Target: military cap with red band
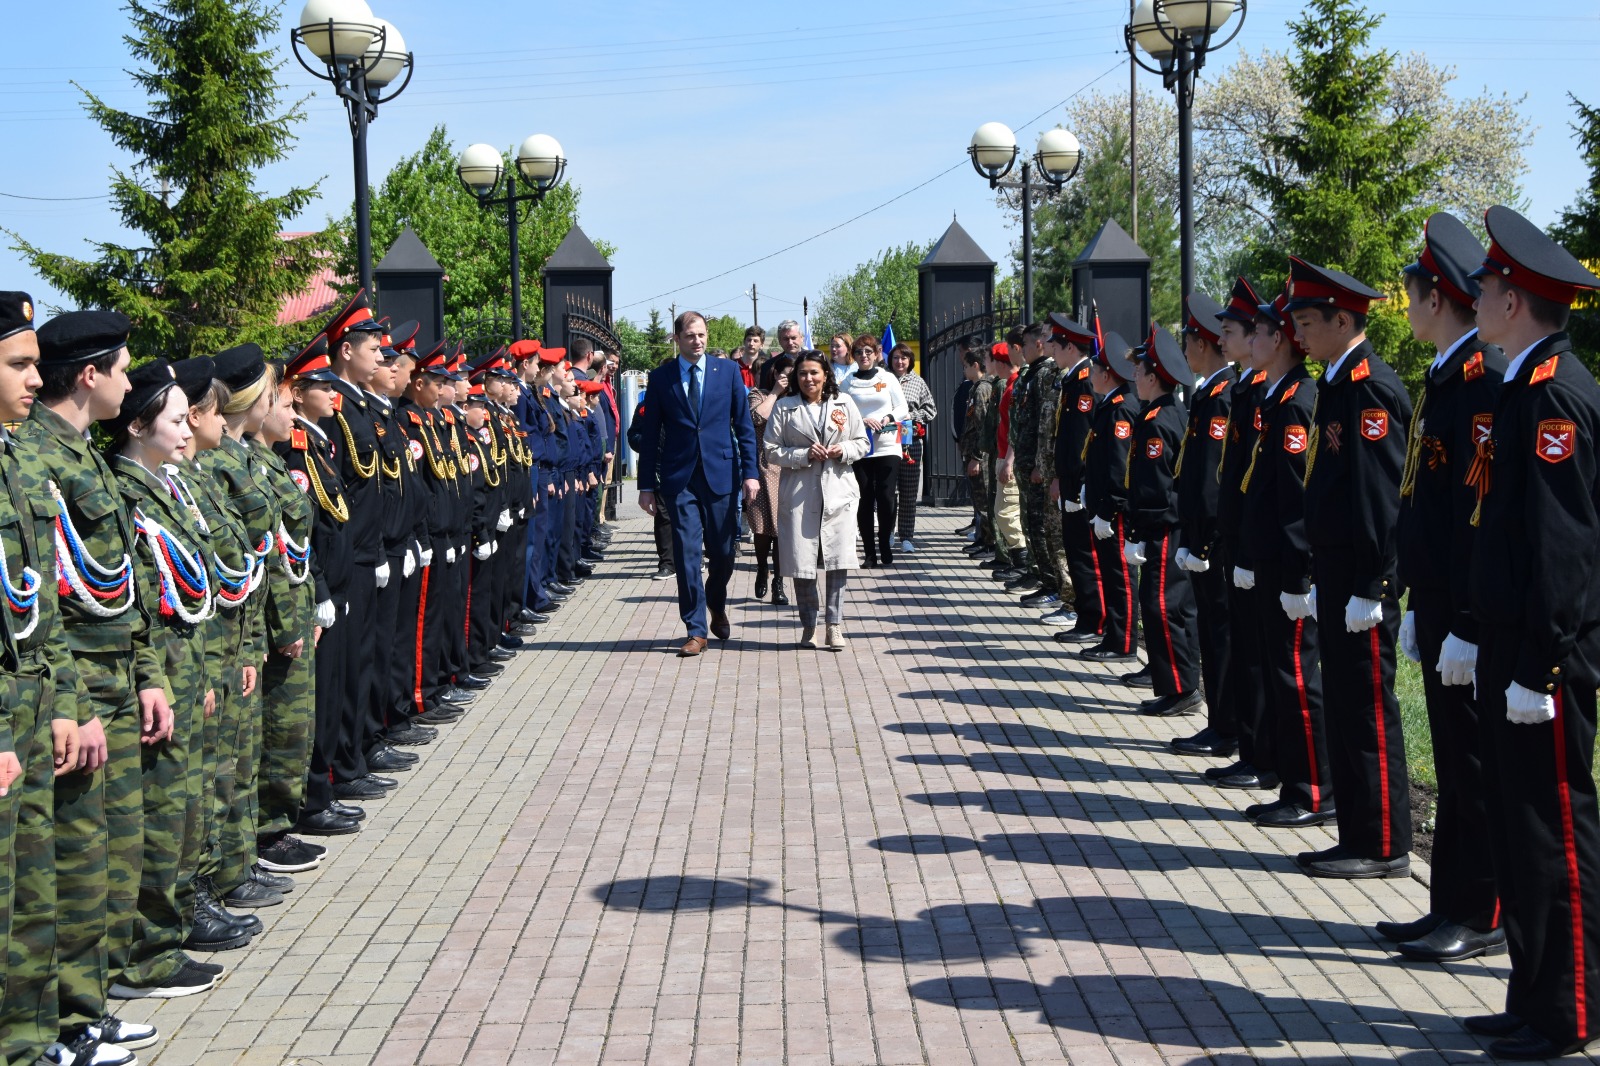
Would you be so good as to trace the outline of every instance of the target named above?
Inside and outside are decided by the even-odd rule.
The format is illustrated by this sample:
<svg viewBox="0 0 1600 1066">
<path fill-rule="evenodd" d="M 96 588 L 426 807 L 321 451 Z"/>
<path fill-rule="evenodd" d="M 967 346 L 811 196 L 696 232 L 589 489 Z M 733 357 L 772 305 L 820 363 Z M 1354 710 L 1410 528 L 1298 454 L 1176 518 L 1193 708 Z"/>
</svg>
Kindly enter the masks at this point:
<svg viewBox="0 0 1600 1066">
<path fill-rule="evenodd" d="M 1220 329 L 1217 322 L 1223 313 L 1222 306 L 1203 293 L 1192 293 L 1184 303 L 1187 317 L 1183 333 L 1197 335 L 1214 344 L 1220 340 Z"/>
<path fill-rule="evenodd" d="M 407 320 L 389 330 L 389 334 L 391 345 L 394 349 L 403 354 L 414 354 L 417 336 L 420 331 L 420 323 L 416 320 Z"/>
<path fill-rule="evenodd" d="M 568 351 L 564 348 L 541 348 L 538 353 L 538 358 L 541 364 L 550 365 L 555 365 L 566 359 Z"/>
<path fill-rule="evenodd" d="M 1175 338 L 1163 328 L 1153 325 L 1145 343 L 1134 349 L 1133 362 L 1150 367 L 1161 381 L 1170 386 L 1192 385 L 1194 377 L 1181 346 Z"/>
<path fill-rule="evenodd" d="M 364 289 L 358 291 L 345 306 L 331 319 L 324 332 L 328 338 L 330 350 L 336 349 L 349 332 L 359 332 L 381 334 L 384 328 L 374 317 Z"/>
<path fill-rule="evenodd" d="M 1085 348 L 1095 340 L 1093 331 L 1067 315 L 1057 312 L 1052 312 L 1047 317 L 1052 339 L 1061 344 L 1075 344 Z"/>
<path fill-rule="evenodd" d="M 1248 325 L 1253 323 L 1258 308 L 1262 301 L 1246 278 L 1238 276 L 1230 293 L 1229 303 L 1217 313 L 1216 317 L 1220 320 L 1230 319 Z"/>
<path fill-rule="evenodd" d="M 1129 356 L 1130 346 L 1116 331 L 1106 331 L 1104 342 L 1094 361 L 1100 366 L 1124 382 L 1131 382 L 1135 374 L 1135 365 Z"/>
<path fill-rule="evenodd" d="M 536 339 L 523 339 L 510 344 L 509 355 L 518 362 L 524 361 L 538 353 L 542 346 L 541 340 Z"/>
<path fill-rule="evenodd" d="M 319 335 L 300 353 L 285 366 L 285 379 L 292 381 L 313 381 L 332 382 L 337 380 L 337 376 L 331 369 L 328 341 L 326 335 Z"/>
<path fill-rule="evenodd" d="M 470 368 L 469 379 L 474 382 L 479 381 L 488 374 L 500 369 L 503 365 L 502 358 L 497 352 L 486 356 L 481 356 L 469 363 Z"/>
<path fill-rule="evenodd" d="M 1292 318 L 1287 309 L 1288 298 L 1287 290 L 1271 302 L 1262 304 L 1258 309 L 1258 316 L 1266 319 L 1276 325 L 1280 331 L 1286 334 L 1292 345 L 1295 339 L 1296 332 Z"/>
<path fill-rule="evenodd" d="M 1497 205 L 1486 211 L 1485 225 L 1490 237 L 1490 248 L 1482 264 L 1469 276 L 1477 278 L 1493 275 L 1500 276 L 1505 283 L 1565 306 L 1571 306 L 1580 291 L 1600 289 L 1600 278 L 1532 223 L 1508 207 Z"/>
<path fill-rule="evenodd" d="M 1291 255 L 1290 264 L 1287 311 L 1291 312 L 1314 307 L 1330 307 L 1364 315 L 1368 313 L 1372 302 L 1387 300 L 1386 296 L 1343 272 L 1309 263 Z"/>
<path fill-rule="evenodd" d="M 1480 286 L 1471 272 L 1482 264 L 1485 253 L 1482 245 L 1459 219 L 1447 212 L 1436 212 L 1425 223 L 1424 245 L 1416 261 L 1404 267 L 1403 272 L 1409 275 L 1427 279 L 1444 295 L 1459 304 L 1471 307 L 1479 296 Z"/>
<path fill-rule="evenodd" d="M 442 340 L 425 355 L 419 358 L 414 372 L 434 375 L 457 381 L 464 380 L 459 376 L 451 371 L 450 366 L 454 358 L 453 353 L 447 351 Z"/>
</svg>

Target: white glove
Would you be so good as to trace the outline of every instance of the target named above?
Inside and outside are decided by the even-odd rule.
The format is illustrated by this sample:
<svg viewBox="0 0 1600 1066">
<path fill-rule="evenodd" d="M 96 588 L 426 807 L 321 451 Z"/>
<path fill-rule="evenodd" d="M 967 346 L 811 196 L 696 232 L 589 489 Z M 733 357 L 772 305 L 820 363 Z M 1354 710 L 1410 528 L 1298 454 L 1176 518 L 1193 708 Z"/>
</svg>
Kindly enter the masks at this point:
<svg viewBox="0 0 1600 1066">
<path fill-rule="evenodd" d="M 446 549 L 445 560 L 447 564 L 454 564 L 456 560 L 456 550 L 453 546 Z"/>
<path fill-rule="evenodd" d="M 1176 565 L 1181 569 L 1188 570 L 1188 562 L 1192 555 L 1186 547 L 1179 547 L 1174 556 Z"/>
<path fill-rule="evenodd" d="M 1087 491 L 1086 486 L 1081 486 L 1080 492 L 1076 498 L 1069 500 L 1064 499 L 1062 502 L 1062 507 L 1065 512 L 1072 513 L 1081 512 L 1085 508 Z"/>
<path fill-rule="evenodd" d="M 377 566 L 375 570 L 376 578 L 376 587 L 380 589 L 386 587 L 389 582 L 391 575 L 390 565 L 386 562 Z"/>
<path fill-rule="evenodd" d="M 1346 605 L 1346 623 L 1347 631 L 1354 633 L 1369 631 L 1382 621 L 1382 605 L 1380 601 L 1353 596 Z"/>
<path fill-rule="evenodd" d="M 1280 603 L 1287 617 L 1292 621 L 1300 621 L 1310 617 L 1314 610 L 1314 594 L 1309 591 L 1303 594 L 1280 593 Z"/>
<path fill-rule="evenodd" d="M 528 507 L 523 507 L 519 509 L 518 516 L 519 520 L 526 520 L 528 513 Z"/>
<path fill-rule="evenodd" d="M 417 561 L 416 556 L 413 550 L 409 548 L 404 552 L 402 567 L 402 574 L 403 578 L 409 578 L 415 573 L 417 566 Z"/>
<path fill-rule="evenodd" d="M 488 559 L 492 552 L 492 543 L 482 543 L 475 548 L 472 553 L 474 558 L 481 561 Z"/>
<path fill-rule="evenodd" d="M 1209 560 L 1196 556 L 1191 553 L 1187 564 L 1186 569 L 1194 573 L 1204 573 L 1208 572 L 1210 568 L 1210 564 Z"/>
<path fill-rule="evenodd" d="M 337 619 L 336 609 L 332 600 L 324 600 L 316 605 L 315 612 L 315 620 L 317 625 L 324 629 L 332 627 Z"/>
<path fill-rule="evenodd" d="M 1112 537 L 1114 533 L 1114 529 L 1110 522 L 1100 517 L 1093 518 L 1093 526 L 1094 534 L 1097 539 L 1108 539 Z"/>
<path fill-rule="evenodd" d="M 1242 590 L 1252 590 L 1255 586 L 1255 576 L 1253 571 L 1234 566 L 1232 577 L 1234 586 Z"/>
<path fill-rule="evenodd" d="M 1516 724 L 1539 724 L 1553 720 L 1555 716 L 1555 704 L 1553 695 L 1541 694 L 1513 682 L 1506 691 L 1507 720 Z"/>
<path fill-rule="evenodd" d="M 432 548 L 421 548 L 419 551 L 419 562 L 422 567 L 427 567 L 431 565 L 434 554 Z"/>
<path fill-rule="evenodd" d="M 499 549 L 499 542 L 497 538 L 496 540 L 491 542 L 490 547 L 491 551 L 491 555 L 497 553 Z"/>
<path fill-rule="evenodd" d="M 1414 611 L 1407 611 L 1403 617 L 1398 635 L 1397 644 L 1400 651 L 1409 659 L 1416 663 L 1421 663 L 1421 654 L 1416 635 L 1415 615 Z"/>
<path fill-rule="evenodd" d="M 1125 561 L 1131 566 L 1142 566 L 1146 561 L 1144 542 L 1125 542 L 1123 553 Z"/>
<path fill-rule="evenodd" d="M 512 519 L 509 509 L 501 511 L 497 519 L 496 527 L 497 531 L 502 532 L 509 530 L 512 523 Z"/>
<path fill-rule="evenodd" d="M 1445 638 L 1437 665 L 1444 685 L 1466 685 L 1472 683 L 1478 652 L 1478 645 L 1467 642 L 1452 633 Z"/>
</svg>

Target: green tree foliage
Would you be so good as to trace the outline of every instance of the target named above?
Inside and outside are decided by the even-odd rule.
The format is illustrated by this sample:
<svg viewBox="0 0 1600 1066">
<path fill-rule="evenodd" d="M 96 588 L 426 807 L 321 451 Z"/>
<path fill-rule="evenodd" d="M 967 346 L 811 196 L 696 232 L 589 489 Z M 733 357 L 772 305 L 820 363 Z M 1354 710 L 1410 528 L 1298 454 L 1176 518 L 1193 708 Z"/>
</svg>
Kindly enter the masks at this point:
<svg viewBox="0 0 1600 1066">
<path fill-rule="evenodd" d="M 645 331 L 628 319 L 622 318 L 616 320 L 613 326 L 614 331 L 621 344 L 619 358 L 621 369 L 646 371 L 656 366 L 656 360 L 651 358 L 649 342 Z"/>
<path fill-rule="evenodd" d="M 1132 230 L 1128 120 L 1124 107 L 1121 126 L 1111 125 L 1095 129 L 1091 140 L 1080 139 L 1086 153 L 1082 169 L 1062 194 L 1034 208 L 1035 302 L 1035 316 L 1051 311 L 1072 313 L 1071 266 L 1106 219 L 1113 219 L 1126 230 Z M 1181 265 L 1175 209 L 1160 200 L 1155 182 L 1141 182 L 1139 193 L 1139 245 L 1151 258 L 1152 314 L 1156 322 L 1171 326 L 1180 320 Z"/>
<path fill-rule="evenodd" d="M 123 38 L 138 69 L 131 76 L 150 101 L 147 116 L 120 110 L 85 90 L 85 109 L 119 148 L 137 157 L 132 169 L 114 171 L 110 195 L 124 226 L 144 239 L 138 247 L 95 241 L 93 259 L 45 251 L 13 233 L 16 248 L 43 277 L 82 306 L 120 309 L 136 324 L 130 346 L 138 359 L 160 355 L 178 360 L 251 340 L 275 350 L 285 339 L 275 320 L 283 299 L 299 291 L 324 262 L 332 237 L 326 232 L 285 240 L 278 235 L 317 195 L 316 187 L 297 187 L 272 197 L 256 190 L 255 172 L 287 155 L 303 112 L 297 104 L 281 111 L 278 104 L 278 11 L 255 0 L 132 0 L 127 6 L 133 31 Z"/>
<path fill-rule="evenodd" d="M 1552 236 L 1592 269 L 1600 271 L 1600 108 L 1587 105 L 1573 96 L 1571 100 L 1579 117 L 1573 129 L 1589 171 L 1588 181 L 1573 204 L 1562 212 L 1560 219 L 1552 228 Z M 1576 346 L 1592 369 L 1600 364 L 1600 300 L 1592 294 L 1584 294 L 1576 305 L 1569 328 Z"/>
<path fill-rule="evenodd" d="M 672 353 L 671 335 L 667 325 L 664 321 L 659 309 L 652 307 L 649 314 L 649 319 L 644 331 L 644 337 L 647 347 L 651 367 L 658 365 Z"/>
<path fill-rule="evenodd" d="M 1418 114 L 1387 114 L 1394 53 L 1368 49 L 1371 33 L 1382 22 L 1351 0 L 1313 0 L 1291 28 L 1296 50 L 1287 70 L 1288 84 L 1304 105 L 1286 132 L 1267 134 L 1267 152 L 1288 161 L 1289 170 L 1275 170 L 1249 163 L 1243 177 L 1272 207 L 1253 251 L 1254 274 L 1272 290 L 1286 274 L 1288 253 L 1337 269 L 1398 296 L 1402 268 L 1414 255 L 1429 208 L 1422 202 L 1424 193 L 1436 182 L 1443 160 L 1418 158 L 1417 151 L 1428 135 L 1428 125 Z M 1398 299 L 1374 307 L 1368 331 L 1376 349 L 1414 383 L 1430 355 L 1412 340 Z"/>
<path fill-rule="evenodd" d="M 707 349 L 720 349 L 730 354 L 743 343 L 745 324 L 732 315 L 726 314 L 707 319 Z"/>
<path fill-rule="evenodd" d="M 824 286 L 811 319 L 813 337 L 821 340 L 840 332 L 880 336 L 886 324 L 893 323 L 896 337 L 905 340 L 917 337 L 919 312 L 917 267 L 930 251 L 931 243 L 909 242 L 902 247 L 887 249 L 845 275 L 832 277 Z"/>
<path fill-rule="evenodd" d="M 456 176 L 457 153 L 444 126 L 437 126 L 419 151 L 397 162 L 371 196 L 371 222 L 374 257 L 379 258 L 408 225 L 446 271 L 444 291 L 447 333 L 455 335 L 468 331 L 483 314 L 510 320 L 510 251 L 504 208 L 486 209 L 461 184 Z M 537 337 L 543 326 L 543 300 L 540 269 L 577 220 L 580 190 L 569 182 L 552 189 L 542 202 L 530 209 L 523 205 L 519 232 L 524 334 Z M 352 211 L 340 224 L 346 240 L 339 252 L 339 276 L 356 277 L 356 246 Z M 609 259 L 615 249 L 597 240 L 596 245 Z M 508 174 L 514 169 L 509 157 L 503 157 Z"/>
</svg>

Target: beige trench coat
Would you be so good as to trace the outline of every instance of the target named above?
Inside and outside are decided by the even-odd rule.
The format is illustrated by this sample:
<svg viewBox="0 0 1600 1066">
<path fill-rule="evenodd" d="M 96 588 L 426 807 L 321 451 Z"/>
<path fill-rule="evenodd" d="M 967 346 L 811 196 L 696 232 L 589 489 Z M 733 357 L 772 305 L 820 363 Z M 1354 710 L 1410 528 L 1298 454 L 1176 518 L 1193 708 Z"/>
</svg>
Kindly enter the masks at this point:
<svg viewBox="0 0 1600 1066">
<path fill-rule="evenodd" d="M 767 463 L 781 469 L 775 512 L 781 571 L 786 577 L 814 579 L 821 570 L 852 570 L 860 565 L 856 551 L 859 490 L 851 465 L 866 454 L 869 447 L 860 413 L 853 401 L 843 395 L 824 402 L 822 444 L 843 446 L 843 460 L 814 461 L 807 453 L 818 438 L 814 410 L 808 410 L 801 396 L 784 396 L 777 402 L 766 425 L 763 442 Z"/>
</svg>

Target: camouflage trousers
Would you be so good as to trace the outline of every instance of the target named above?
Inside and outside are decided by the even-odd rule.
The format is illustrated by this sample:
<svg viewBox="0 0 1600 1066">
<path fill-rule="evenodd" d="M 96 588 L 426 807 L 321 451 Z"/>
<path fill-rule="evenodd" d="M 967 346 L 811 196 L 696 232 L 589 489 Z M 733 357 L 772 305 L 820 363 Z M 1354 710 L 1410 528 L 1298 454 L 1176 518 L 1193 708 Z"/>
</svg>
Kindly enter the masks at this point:
<svg viewBox="0 0 1600 1066">
<path fill-rule="evenodd" d="M 181 947 L 192 926 L 192 887 L 202 839 L 204 786 L 199 764 L 191 759 L 192 750 L 202 740 L 206 686 L 203 643 L 198 633 L 185 627 L 164 627 L 159 634 L 174 721 L 171 739 L 142 749 L 144 833 L 143 858 L 139 894 L 138 937 L 120 974 L 112 973 L 122 984 L 138 988 L 159 986 L 177 974 L 185 965 Z"/>
<path fill-rule="evenodd" d="M 1043 551 L 1039 558 L 1039 568 L 1045 584 L 1060 596 L 1065 607 L 1074 604 L 1074 591 L 1067 565 L 1063 520 L 1063 514 L 1059 503 L 1049 500 L 1047 490 L 1044 505 L 1041 546 Z"/>
<path fill-rule="evenodd" d="M 979 474 L 968 475 L 970 490 L 978 520 L 978 542 L 991 547 L 995 544 L 993 517 L 993 494 L 990 479 L 991 471 L 985 460 L 979 460 Z"/>
<path fill-rule="evenodd" d="M 57 870 L 57 961 L 59 1023 L 62 1033 L 75 1032 L 104 1016 L 109 977 L 126 969 L 136 932 L 143 854 L 142 756 L 139 739 L 141 722 L 130 658 L 125 651 L 74 651 L 75 662 L 106 737 L 107 764 L 94 774 L 74 773 L 57 778 L 54 829 Z"/>
<path fill-rule="evenodd" d="M 0 1062 L 31 1064 L 59 1034 L 57 992 L 51 964 L 55 956 L 56 868 L 53 819 L 55 793 L 53 751 L 48 694 L 53 684 L 44 660 L 27 656 L 15 677 L 0 677 L 0 694 L 11 717 L 16 754 L 24 772 L 0 801 L 0 847 L 4 847 L 4 863 L 0 865 L 0 943 L 5 950 L 6 974 L 0 993 Z"/>
<path fill-rule="evenodd" d="M 314 725 L 315 644 L 308 634 L 301 657 L 289 658 L 272 651 L 262 669 L 262 733 L 259 776 L 257 838 L 271 838 L 289 831 L 298 818 L 303 800 Z"/>
<path fill-rule="evenodd" d="M 230 697 L 239 691 L 243 614 L 241 607 L 219 611 L 209 624 L 216 629 L 210 639 L 206 661 L 207 678 L 214 696 L 214 714 L 205 721 L 202 729 L 203 747 L 200 757 L 205 802 L 201 814 L 203 836 L 197 871 L 198 876 L 218 880 L 223 863 L 221 837 L 223 823 L 234 801 L 237 760 L 236 752 L 238 727 Z"/>
<path fill-rule="evenodd" d="M 1057 591 L 1058 583 L 1052 567 L 1048 564 L 1048 551 L 1044 539 L 1044 514 L 1048 501 L 1046 484 L 1033 482 L 1031 475 L 1018 474 L 1017 481 L 1020 503 L 1022 533 L 1033 567 L 1040 579 L 1042 590 L 1053 592 Z"/>
<path fill-rule="evenodd" d="M 259 683 L 247 697 L 242 691 L 243 639 L 226 643 L 234 650 L 224 658 L 222 677 L 212 679 L 216 695 L 215 742 L 207 760 L 208 778 L 213 784 L 212 827 L 200 864 L 200 873 L 210 877 L 222 894 L 246 881 L 256 857 L 257 768 L 261 736 L 261 691 Z"/>
</svg>

